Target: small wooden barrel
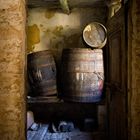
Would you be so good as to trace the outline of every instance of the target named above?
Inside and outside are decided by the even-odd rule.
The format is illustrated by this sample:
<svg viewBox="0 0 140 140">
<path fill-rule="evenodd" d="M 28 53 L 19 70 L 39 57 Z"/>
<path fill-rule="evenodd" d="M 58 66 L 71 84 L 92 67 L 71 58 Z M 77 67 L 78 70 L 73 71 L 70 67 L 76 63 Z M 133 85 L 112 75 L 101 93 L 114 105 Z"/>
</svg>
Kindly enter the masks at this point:
<svg viewBox="0 0 140 140">
<path fill-rule="evenodd" d="M 104 25 L 100 23 L 96 22 L 93 22 L 91 23 L 85 27 L 85 28 L 83 32 L 83 38 L 86 43 L 91 47 L 98 49 L 104 47 L 107 41 L 107 31 Z"/>
<path fill-rule="evenodd" d="M 27 65 L 29 80 L 31 87 L 32 90 L 34 95 L 39 96 L 44 96 L 55 95 L 57 94 L 56 77 L 56 67 L 53 56 L 52 55 L 50 51 L 46 50 L 47 51 L 42 51 L 33 53 L 28 55 L 27 60 Z"/>
<path fill-rule="evenodd" d="M 62 92 L 63 97 L 61 97 L 65 100 L 77 102 L 96 102 L 101 100 L 102 93 L 103 87 L 104 77 L 103 58 L 102 50 L 100 49 L 93 50 L 89 49 L 81 48 L 74 48 L 72 49 L 64 49 L 62 55 Z"/>
</svg>

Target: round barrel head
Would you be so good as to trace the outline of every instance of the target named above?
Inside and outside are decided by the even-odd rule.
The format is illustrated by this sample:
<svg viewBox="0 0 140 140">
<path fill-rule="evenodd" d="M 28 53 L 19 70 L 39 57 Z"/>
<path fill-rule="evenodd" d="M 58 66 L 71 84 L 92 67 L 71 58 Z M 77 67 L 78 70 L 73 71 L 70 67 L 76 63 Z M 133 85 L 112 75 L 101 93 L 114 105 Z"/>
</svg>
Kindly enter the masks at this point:
<svg viewBox="0 0 140 140">
<path fill-rule="evenodd" d="M 105 46 L 107 39 L 107 31 L 105 27 L 101 23 L 95 22 L 91 22 L 93 23 L 88 24 L 83 31 L 83 38 L 86 43 L 87 44 L 91 47 L 96 48 L 101 48 Z"/>
</svg>

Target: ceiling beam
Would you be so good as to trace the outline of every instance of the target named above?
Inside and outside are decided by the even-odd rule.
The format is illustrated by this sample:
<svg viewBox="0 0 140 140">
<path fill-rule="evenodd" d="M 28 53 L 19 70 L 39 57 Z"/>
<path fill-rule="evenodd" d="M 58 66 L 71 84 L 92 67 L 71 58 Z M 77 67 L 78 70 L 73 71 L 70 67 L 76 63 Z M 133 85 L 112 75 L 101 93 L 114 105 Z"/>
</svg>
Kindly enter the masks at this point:
<svg viewBox="0 0 140 140">
<path fill-rule="evenodd" d="M 26 0 L 28 1 L 27 5 L 30 7 L 40 7 L 55 8 L 60 8 L 58 9 L 62 8 L 64 12 L 68 14 L 70 11 L 70 9 L 75 8 L 83 7 L 83 8 L 87 7 L 91 8 L 98 7 L 106 7 L 106 1 L 108 0 Z"/>
<path fill-rule="evenodd" d="M 59 0 L 60 2 L 61 7 L 64 12 L 64 13 L 69 14 L 70 13 L 69 4 L 68 6 L 68 1 L 66 0 Z"/>
</svg>

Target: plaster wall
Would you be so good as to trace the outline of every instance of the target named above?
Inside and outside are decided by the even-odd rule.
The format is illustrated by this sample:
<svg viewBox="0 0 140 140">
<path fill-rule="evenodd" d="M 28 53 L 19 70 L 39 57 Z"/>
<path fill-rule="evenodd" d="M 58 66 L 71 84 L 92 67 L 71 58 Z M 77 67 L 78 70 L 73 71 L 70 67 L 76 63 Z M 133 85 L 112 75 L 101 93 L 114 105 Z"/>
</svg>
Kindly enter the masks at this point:
<svg viewBox="0 0 140 140">
<path fill-rule="evenodd" d="M 25 113 L 24 82 L 24 73 L 25 59 L 24 55 L 25 51 L 25 1 L 23 0 L 0 0 L 0 140 L 25 140 Z"/>
<path fill-rule="evenodd" d="M 82 39 L 82 32 L 85 26 L 91 22 L 96 21 L 100 22 L 104 24 L 105 23 L 106 13 L 106 9 L 104 8 L 76 8 L 72 9 L 70 14 L 69 15 L 65 14 L 60 10 L 51 10 L 44 8 L 34 8 L 28 10 L 28 27 L 27 34 L 28 38 L 27 39 L 28 43 L 27 52 L 30 53 L 42 50 L 51 50 L 53 53 L 55 58 L 58 63 L 61 57 L 62 49 L 65 48 L 82 47 L 86 47 Z"/>
</svg>

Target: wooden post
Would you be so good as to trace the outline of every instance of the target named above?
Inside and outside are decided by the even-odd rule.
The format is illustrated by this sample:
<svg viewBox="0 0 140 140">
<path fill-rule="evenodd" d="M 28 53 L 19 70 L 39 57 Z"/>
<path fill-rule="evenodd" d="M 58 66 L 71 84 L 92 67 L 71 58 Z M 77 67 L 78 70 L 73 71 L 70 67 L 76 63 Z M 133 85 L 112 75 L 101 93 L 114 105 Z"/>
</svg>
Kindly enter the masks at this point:
<svg viewBox="0 0 140 140">
<path fill-rule="evenodd" d="M 128 139 L 131 140 L 139 140 L 140 138 L 140 86 L 140 65 L 139 67 L 140 61 L 140 25 L 139 27 L 140 21 L 140 1 L 138 0 L 131 0 L 130 2 L 130 6 L 128 18 L 128 57 L 129 61 L 128 66 L 129 70 L 128 68 L 128 105 L 129 110 L 128 111 Z"/>
<path fill-rule="evenodd" d="M 25 1 L 23 0 L 0 0 L 0 140 L 25 140 L 25 105 L 24 80 L 25 76 L 24 72 L 25 62 Z"/>
</svg>

